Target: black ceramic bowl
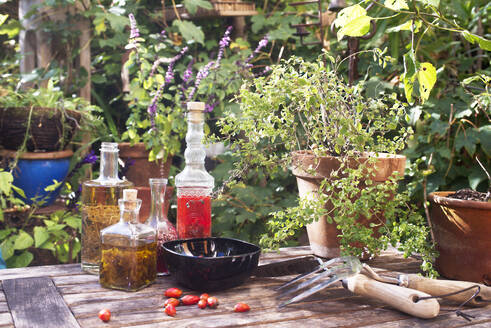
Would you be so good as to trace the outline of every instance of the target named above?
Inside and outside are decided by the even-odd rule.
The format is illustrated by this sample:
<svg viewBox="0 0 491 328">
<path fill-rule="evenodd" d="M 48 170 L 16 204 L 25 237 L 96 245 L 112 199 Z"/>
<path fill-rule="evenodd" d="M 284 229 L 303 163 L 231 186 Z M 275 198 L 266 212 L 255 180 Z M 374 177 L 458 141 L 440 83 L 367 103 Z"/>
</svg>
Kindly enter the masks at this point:
<svg viewBox="0 0 491 328">
<path fill-rule="evenodd" d="M 227 238 L 200 238 L 170 241 L 163 244 L 164 252 L 164 257 L 170 273 L 176 280 L 180 284 L 193 290 L 204 291 L 213 291 L 227 289 L 242 284 L 251 274 L 257 268 L 260 252 L 260 248 L 256 245 L 235 239 Z"/>
</svg>

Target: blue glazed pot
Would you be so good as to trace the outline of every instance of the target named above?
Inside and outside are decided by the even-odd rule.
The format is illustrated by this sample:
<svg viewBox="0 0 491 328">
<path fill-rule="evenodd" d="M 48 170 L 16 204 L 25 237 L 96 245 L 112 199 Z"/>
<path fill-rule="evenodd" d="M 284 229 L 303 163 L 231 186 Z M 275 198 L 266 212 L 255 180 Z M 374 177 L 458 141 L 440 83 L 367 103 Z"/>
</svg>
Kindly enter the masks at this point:
<svg viewBox="0 0 491 328">
<path fill-rule="evenodd" d="M 30 204 L 41 201 L 40 206 L 47 206 L 52 204 L 58 196 L 61 188 L 61 186 L 52 191 L 46 191 L 45 188 L 54 184 L 53 180 L 60 182 L 64 180 L 68 173 L 70 165 L 70 160 L 74 153 L 70 150 L 64 150 L 66 151 L 41 153 L 23 153 L 18 161 L 17 166 L 13 172 L 14 179 L 13 184 L 23 190 L 25 194 L 25 198 L 18 195 L 18 198 L 22 199 L 26 204 Z M 3 157 L 13 158 L 16 152 L 4 151 L 2 153 Z"/>
</svg>

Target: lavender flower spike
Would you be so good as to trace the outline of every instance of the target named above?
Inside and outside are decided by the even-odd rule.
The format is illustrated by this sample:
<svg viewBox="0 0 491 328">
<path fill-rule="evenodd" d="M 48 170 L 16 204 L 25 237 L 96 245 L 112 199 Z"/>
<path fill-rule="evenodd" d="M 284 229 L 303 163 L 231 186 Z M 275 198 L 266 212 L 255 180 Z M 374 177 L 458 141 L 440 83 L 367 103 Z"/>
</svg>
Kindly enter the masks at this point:
<svg viewBox="0 0 491 328">
<path fill-rule="evenodd" d="M 231 32 L 233 28 L 232 26 L 229 26 L 225 32 L 222 38 L 219 43 L 219 49 L 217 57 L 215 66 L 214 67 L 215 69 L 219 67 L 221 59 L 223 58 L 224 53 L 224 49 L 229 45 L 231 40 L 230 35 Z"/>
<path fill-rule="evenodd" d="M 139 37 L 140 35 L 139 30 L 137 26 L 136 20 L 133 14 L 131 13 L 129 14 L 130 24 L 130 29 L 131 27 L 130 35 L 130 39 L 134 39 Z"/>
<path fill-rule="evenodd" d="M 183 74 L 182 80 L 183 78 L 183 83 L 185 86 L 189 82 L 192 77 L 192 66 L 194 63 L 194 57 L 189 63 L 187 67 L 187 68 Z"/>
<path fill-rule="evenodd" d="M 173 71 L 175 63 L 176 62 L 188 51 L 188 47 L 186 45 L 180 52 L 180 53 L 173 57 L 170 62 L 165 76 L 165 81 L 166 83 L 170 83 L 174 77 L 174 71 Z"/>
<path fill-rule="evenodd" d="M 192 99 L 193 98 L 196 91 L 200 84 L 202 79 L 207 77 L 212 66 L 212 65 L 216 62 L 212 61 L 205 66 L 200 69 L 197 75 L 196 79 L 195 84 L 188 97 L 188 101 Z"/>
<path fill-rule="evenodd" d="M 245 60 L 245 63 L 249 63 L 262 49 L 263 48 L 268 44 L 268 35 L 266 35 L 266 37 L 265 35 L 261 41 L 260 40 L 256 48 L 252 54 Z"/>
<path fill-rule="evenodd" d="M 156 114 L 157 108 L 157 102 L 159 99 L 162 92 L 165 87 L 165 81 L 159 88 L 153 98 L 151 103 L 147 109 L 147 111 L 150 117 L 152 128 L 153 129 L 155 129 L 155 123 L 154 119 Z"/>
</svg>

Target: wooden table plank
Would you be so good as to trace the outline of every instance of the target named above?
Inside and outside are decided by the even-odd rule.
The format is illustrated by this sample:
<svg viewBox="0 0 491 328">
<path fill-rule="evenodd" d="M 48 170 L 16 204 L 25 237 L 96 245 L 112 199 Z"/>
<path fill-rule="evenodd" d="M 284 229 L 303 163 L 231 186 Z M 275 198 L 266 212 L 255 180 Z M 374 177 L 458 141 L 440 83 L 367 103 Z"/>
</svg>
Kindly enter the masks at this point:
<svg viewBox="0 0 491 328">
<path fill-rule="evenodd" d="M 0 279 L 3 280 L 20 278 L 39 277 L 67 276 L 75 274 L 81 274 L 82 272 L 79 264 L 66 264 L 64 265 L 60 265 L 42 266 L 23 268 L 18 268 L 6 269 L 0 270 Z"/>
<path fill-rule="evenodd" d="M 240 286 L 211 294 L 218 297 L 220 304 L 218 308 L 201 310 L 195 306 L 178 306 L 176 317 L 169 317 L 163 312 L 164 289 L 178 286 L 172 277 L 159 277 L 156 283 L 138 292 L 125 292 L 102 288 L 99 284 L 97 276 L 87 274 L 81 271 L 79 264 L 0 270 L 0 279 L 30 277 L 50 277 L 64 301 L 81 327 L 115 327 L 150 328 L 167 326 L 180 327 L 295 327 L 432 327 L 451 328 L 472 325 L 476 328 L 491 327 L 491 305 L 486 308 L 467 308 L 463 311 L 477 316 L 471 323 L 444 310 L 455 309 L 453 304 L 442 301 L 442 311 L 437 318 L 429 320 L 418 319 L 395 310 L 378 301 L 352 294 L 337 283 L 331 287 L 300 302 L 281 309 L 276 308 L 281 301 L 276 298 L 275 288 L 295 275 L 276 277 L 253 277 Z M 399 273 L 419 273 L 420 260 L 413 258 L 405 259 L 390 248 L 374 259 L 368 262 L 378 273 L 394 277 Z M 293 258 L 311 255 L 310 247 L 281 248 L 278 252 L 262 253 L 260 261 L 261 265 Z M 5 297 L 1 291 L 0 296 L 0 328 L 14 326 Z M 111 320 L 104 324 L 96 315 L 101 308 L 109 308 L 112 313 Z M 251 307 L 251 311 L 246 313 L 234 313 L 233 306 L 240 301 L 248 303 Z M 184 294 L 197 294 L 194 292 L 183 288 Z"/>
<path fill-rule="evenodd" d="M 14 323 L 16 328 L 35 328 L 58 327 L 71 328 L 80 327 L 70 310 L 61 296 L 50 278 L 41 277 L 39 278 L 34 278 L 12 279 L 3 281 L 3 287 Z"/>
<path fill-rule="evenodd" d="M 407 319 L 391 322 L 387 322 L 382 324 L 370 325 L 364 327 L 369 328 L 378 328 L 403 327 L 418 328 L 422 327 L 441 328 L 453 328 L 469 326 L 474 327 L 474 324 L 487 323 L 487 327 L 491 327 L 491 306 L 486 308 L 466 308 L 463 312 L 467 314 L 473 315 L 476 317 L 470 322 L 465 320 L 461 317 L 456 316 L 455 311 L 450 311 L 442 313 L 436 318 L 431 319 L 405 318 Z"/>
</svg>

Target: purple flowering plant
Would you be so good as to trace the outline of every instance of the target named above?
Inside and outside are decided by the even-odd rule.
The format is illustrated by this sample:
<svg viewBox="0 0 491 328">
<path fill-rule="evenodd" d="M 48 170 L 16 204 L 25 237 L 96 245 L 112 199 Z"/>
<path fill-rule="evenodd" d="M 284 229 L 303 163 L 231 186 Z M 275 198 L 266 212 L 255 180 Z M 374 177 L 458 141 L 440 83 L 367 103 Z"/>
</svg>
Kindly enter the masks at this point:
<svg viewBox="0 0 491 328">
<path fill-rule="evenodd" d="M 143 36 L 133 15 L 130 13 L 130 35 L 126 48 L 130 53 L 128 61 L 125 63 L 130 75 L 129 93 L 125 96 L 131 111 L 122 138 L 133 143 L 144 142 L 150 152 L 149 160 L 166 160 L 167 156 L 181 152 L 181 142 L 186 132 L 185 108 L 188 101 L 202 101 L 206 103 L 206 109 L 212 117 L 220 115 L 220 111 L 227 106 L 231 105 L 229 101 L 237 94 L 244 79 L 254 77 L 252 70 L 259 70 L 259 75 L 269 71 L 264 67 L 254 67 L 253 62 L 259 57 L 264 55 L 268 41 L 265 37 L 253 51 L 231 38 L 232 26 L 227 27 L 215 48 L 212 41 L 208 41 L 203 45 L 186 39 L 170 27 L 159 33 Z"/>
</svg>

